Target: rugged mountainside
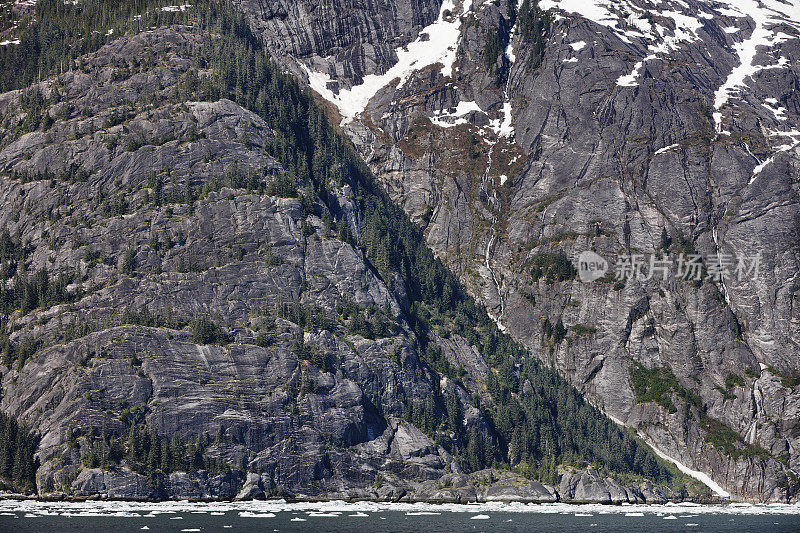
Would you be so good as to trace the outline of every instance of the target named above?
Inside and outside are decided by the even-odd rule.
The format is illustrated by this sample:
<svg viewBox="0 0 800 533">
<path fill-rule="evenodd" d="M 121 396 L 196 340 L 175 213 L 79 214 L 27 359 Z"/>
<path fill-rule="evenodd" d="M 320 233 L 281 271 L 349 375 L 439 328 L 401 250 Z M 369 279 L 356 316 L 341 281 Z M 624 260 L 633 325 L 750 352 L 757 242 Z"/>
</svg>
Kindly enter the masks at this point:
<svg viewBox="0 0 800 533">
<path fill-rule="evenodd" d="M 608 415 L 635 429 L 648 443 L 689 467 L 704 472 L 736 498 L 782 501 L 796 497 L 800 439 L 797 277 L 799 255 L 798 182 L 800 131 L 800 5 L 796 2 L 729 0 L 717 2 L 626 0 L 622 2 L 443 0 L 436 20 L 429 23 L 430 3 L 398 2 L 385 4 L 412 41 L 396 48 L 395 55 L 373 51 L 373 25 L 394 29 L 370 3 L 368 23 L 355 24 L 351 10 L 339 12 L 323 2 L 326 24 L 315 24 L 314 2 L 301 0 L 287 11 L 270 1 L 240 4 L 280 62 L 293 73 L 303 72 L 308 84 L 340 114 L 342 126 L 378 178 L 412 219 L 424 225 L 427 242 L 509 333 L 558 370 Z M 723 276 L 698 282 L 671 278 L 581 283 L 566 263 L 593 249 L 615 265 L 626 254 L 702 254 L 707 274 L 714 253 L 735 259 Z M 757 279 L 737 274 L 735 256 L 761 256 Z M 360 70 L 349 66 L 357 56 Z"/>
<path fill-rule="evenodd" d="M 273 496 L 401 499 L 648 502 L 707 494 L 584 401 L 577 390 L 503 334 L 426 246 L 419 230 L 389 199 L 312 100 L 272 64 L 246 22 L 221 2 L 206 0 L 187 7 L 143 0 L 136 11 L 106 0 L 69 4 L 49 0 L 39 3 L 19 44 L 3 50 L 4 85 L 22 87 L 0 95 L 0 351 L 2 355 L 2 411 L 29 429 L 38 442 L 34 463 L 27 436 L 15 447 L 5 420 L 0 428 L 3 450 L 16 450 L 13 463 L 0 456 L 0 477 L 47 495 L 141 498 L 247 498 Z M 423 24 L 430 18 L 420 3 L 407 24 Z"/>
</svg>

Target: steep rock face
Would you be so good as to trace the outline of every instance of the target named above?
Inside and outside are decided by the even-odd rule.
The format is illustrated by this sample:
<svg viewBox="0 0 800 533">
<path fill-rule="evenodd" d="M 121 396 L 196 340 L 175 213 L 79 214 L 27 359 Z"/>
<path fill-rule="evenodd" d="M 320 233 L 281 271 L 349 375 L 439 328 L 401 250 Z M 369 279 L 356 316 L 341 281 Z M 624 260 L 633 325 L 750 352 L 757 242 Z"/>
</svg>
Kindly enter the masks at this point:
<svg viewBox="0 0 800 533">
<path fill-rule="evenodd" d="M 387 285 L 356 243 L 363 216 L 349 184 L 327 190 L 327 204 L 304 182 L 290 192 L 275 186 L 290 173 L 270 154 L 279 134 L 258 115 L 227 99 L 195 100 L 217 72 L 201 59 L 208 40 L 193 26 L 172 26 L 124 36 L 78 60 L 70 71 L 22 90 L 0 95 L 0 189 L 3 292 L 2 393 L 0 408 L 38 436 L 36 483 L 39 494 L 49 496 L 149 499 L 244 499 L 274 497 L 454 501 L 558 501 L 576 497 L 506 471 L 463 473 L 463 458 L 450 455 L 457 434 L 490 434 L 492 423 L 485 417 L 497 409 L 483 383 L 491 372 L 478 347 L 462 335 L 429 333 L 428 346 L 441 348 L 441 362 L 464 369 L 455 378 L 442 377 L 421 357 L 423 344 L 409 325 L 407 290 L 399 274 Z M 677 500 L 688 495 L 679 488 L 664 490 Z M 346 228 L 333 229 L 333 208 Z"/>
<path fill-rule="evenodd" d="M 336 86 L 347 87 L 360 84 L 365 76 L 382 74 L 398 60 L 395 51 L 415 38 L 421 28 L 431 23 L 440 11 L 437 0 L 422 0 L 411 2 L 400 0 L 295 1 L 291 0 L 234 0 L 233 4 L 252 17 L 255 27 L 266 36 L 270 47 L 276 57 L 301 58 L 316 71 L 324 72 L 337 80 Z M 284 63 L 298 74 L 304 74 L 295 61 Z"/>
<path fill-rule="evenodd" d="M 350 497 L 375 497 L 374 478 L 385 479 L 384 492 L 412 490 L 419 483 L 460 469 L 449 454 L 413 426 L 399 419 L 404 403 L 428 399 L 438 379 L 419 361 L 417 338 L 405 323 L 399 304 L 357 248 L 330 235 L 319 216 L 308 213 L 300 200 L 252 193 L 245 188 L 215 186 L 244 172 L 266 181 L 285 170 L 263 150 L 273 133 L 259 117 L 228 100 L 186 103 L 182 90 L 195 68 L 192 52 L 203 43 L 191 28 L 170 28 L 122 38 L 84 59 L 82 68 L 35 86 L 48 103 L 43 112 L 58 119 L 45 131 L 16 134 L 24 118 L 18 91 L 0 96 L 6 139 L 0 151 L 3 208 L 0 224 L 27 246 L 26 259 L 18 268 L 71 276 L 60 304 L 14 313 L 13 345 L 33 346 L 35 354 L 4 370 L 2 407 L 41 435 L 37 481 L 40 492 L 121 497 L 232 498 L 249 485 L 251 496 L 286 492 L 309 497 L 333 492 Z M 98 470 L 87 457 L 110 454 L 107 439 L 125 439 L 139 423 L 154 433 L 158 445 L 175 438 L 198 444 L 206 464 L 231 466 L 231 471 L 176 472 L 144 476 L 128 469 Z M 345 332 L 336 316 L 346 301 L 358 309 L 381 308 L 394 334 L 373 339 Z M 294 311 L 313 308 L 322 326 L 304 332 Z M 162 58 L 156 67 L 137 62 L 147 56 Z M 218 334 L 206 330 L 225 328 L 222 345 Z M 470 422 L 483 424 L 480 412 Z M 259 475 L 258 483 L 244 473 Z M 338 203 L 348 204 L 345 192 Z"/>
<path fill-rule="evenodd" d="M 454 61 L 407 67 L 399 84 L 388 80 L 362 100 L 354 99 L 359 87 L 338 93 L 321 86 L 313 63 L 300 56 L 293 58 L 310 71 L 309 84 L 343 113 L 345 129 L 390 193 L 412 218 L 425 225 L 428 242 L 509 332 L 565 375 L 610 415 L 635 428 L 652 445 L 696 470 L 704 471 L 734 496 L 758 501 L 794 498 L 793 478 L 799 467 L 795 378 L 800 372 L 797 341 L 798 181 L 800 106 L 797 101 L 798 9 L 795 3 L 678 3 L 667 6 L 637 0 L 621 4 L 541 2 L 554 14 L 539 54 L 537 36 L 516 12 L 531 3 L 458 2 L 439 22 L 458 26 Z M 696 283 L 672 278 L 581 283 L 568 271 L 548 277 L 549 260 L 563 252 L 575 265 L 582 250 L 598 251 L 614 266 L 624 254 L 702 254 L 707 268 L 716 253 L 733 261 L 721 278 Z M 737 258 L 761 254 L 757 278 L 737 275 Z M 564 324 L 566 338 L 551 335 L 555 324 Z M 658 398 L 649 393 L 663 384 L 667 392 Z"/>
</svg>

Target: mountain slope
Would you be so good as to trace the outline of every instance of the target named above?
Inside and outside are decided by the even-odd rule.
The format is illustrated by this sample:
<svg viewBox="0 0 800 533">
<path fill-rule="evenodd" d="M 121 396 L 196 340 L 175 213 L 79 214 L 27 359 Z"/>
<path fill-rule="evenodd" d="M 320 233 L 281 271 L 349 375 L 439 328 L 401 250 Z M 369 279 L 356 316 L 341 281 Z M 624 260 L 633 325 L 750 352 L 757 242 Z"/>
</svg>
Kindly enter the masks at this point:
<svg viewBox="0 0 800 533">
<path fill-rule="evenodd" d="M 608 414 L 636 429 L 646 441 L 695 470 L 704 471 L 734 496 L 756 500 L 784 500 L 796 497 L 797 448 L 798 322 L 796 308 L 798 253 L 798 57 L 800 15 L 796 2 L 571 2 L 526 2 L 441 2 L 438 20 L 412 29 L 413 40 L 442 52 L 410 63 L 402 47 L 362 79 L 332 68 L 316 69 L 317 61 L 283 47 L 265 27 L 263 36 L 276 50 L 275 57 L 294 72 L 304 72 L 310 86 L 338 110 L 345 130 L 396 202 L 425 229 L 426 241 L 508 332 L 567 378 Z M 733 261 L 720 276 L 697 283 L 673 278 L 580 283 L 569 269 L 558 271 L 563 257 L 575 264 L 584 250 L 596 250 L 613 265 L 629 254 L 701 254 L 707 271 L 715 257 Z M 736 258 L 761 255 L 757 279 L 736 274 Z M 281 20 L 285 32 L 306 22 L 290 15 Z M 353 38 L 363 33 L 356 26 L 341 29 Z M 261 28 L 258 13 L 250 9 L 254 25 Z"/>
<path fill-rule="evenodd" d="M 4 53 L 19 72 L 5 82 L 23 87 L 0 95 L 3 241 L 12 252 L 3 256 L 3 408 L 40 437 L 36 478 L 39 492 L 118 497 L 230 498 L 285 494 L 301 497 L 396 498 L 458 500 L 495 497 L 539 500 L 656 501 L 686 495 L 685 478 L 580 398 L 576 390 L 502 334 L 424 244 L 420 231 L 386 196 L 319 108 L 270 62 L 245 21 L 221 3 L 208 1 L 183 9 L 156 1 L 141 4 L 141 17 L 111 2 L 39 3 L 29 39 Z M 96 26 L 91 40 L 40 48 L 35 36 L 50 33 L 77 39 L 88 20 Z M 37 63 L 61 73 L 26 87 Z M 73 61 L 58 54 L 83 50 Z"/>
</svg>

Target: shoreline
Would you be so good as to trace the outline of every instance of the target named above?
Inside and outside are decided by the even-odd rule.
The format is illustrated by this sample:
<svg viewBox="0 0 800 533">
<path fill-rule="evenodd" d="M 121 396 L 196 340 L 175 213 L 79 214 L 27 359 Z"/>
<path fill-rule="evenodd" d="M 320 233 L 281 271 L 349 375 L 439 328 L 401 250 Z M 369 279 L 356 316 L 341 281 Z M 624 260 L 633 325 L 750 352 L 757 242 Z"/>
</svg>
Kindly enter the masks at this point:
<svg viewBox="0 0 800 533">
<path fill-rule="evenodd" d="M 8 501 L 75 504 L 92 503 L 168 504 L 173 503 L 208 505 L 220 504 L 241 505 L 255 504 L 274 505 L 323 505 L 334 504 L 353 505 L 366 504 L 400 506 L 417 505 L 450 506 L 510 505 L 543 506 L 563 505 L 568 506 L 584 506 L 591 505 L 612 508 L 639 506 L 668 507 L 675 506 L 696 507 L 718 507 L 731 506 L 735 507 L 758 506 L 796 506 L 800 514 L 800 502 L 782 502 L 776 501 L 760 502 L 737 501 L 724 498 L 714 498 L 710 500 L 698 501 L 689 499 L 681 500 L 669 500 L 665 502 L 641 502 L 641 503 L 586 500 L 537 501 L 521 499 L 502 499 L 463 501 L 420 499 L 402 499 L 396 500 L 357 498 L 349 499 L 335 498 L 289 497 L 258 499 L 203 499 L 191 498 L 169 499 L 131 498 L 118 498 L 99 495 L 83 496 L 52 496 L 44 497 L 19 494 L 0 494 L 0 504 Z"/>
<path fill-rule="evenodd" d="M 216 501 L 164 500 L 159 501 L 127 500 L 76 500 L 46 501 L 27 498 L 19 499 L 0 497 L 0 513 L 23 513 L 35 516 L 154 516 L 162 514 L 188 513 L 205 514 L 238 513 L 240 517 L 275 517 L 277 513 L 300 512 L 341 514 L 346 513 L 369 513 L 398 512 L 410 515 L 458 513 L 561 514 L 583 513 L 610 514 L 633 516 L 675 514 L 785 515 L 800 516 L 800 503 L 772 503 L 756 504 L 736 502 L 711 504 L 688 502 L 604 504 L 600 503 L 557 502 L 549 503 L 496 502 L 468 503 L 394 502 L 361 501 L 351 502 L 336 500 L 295 502 L 284 500 Z"/>
</svg>

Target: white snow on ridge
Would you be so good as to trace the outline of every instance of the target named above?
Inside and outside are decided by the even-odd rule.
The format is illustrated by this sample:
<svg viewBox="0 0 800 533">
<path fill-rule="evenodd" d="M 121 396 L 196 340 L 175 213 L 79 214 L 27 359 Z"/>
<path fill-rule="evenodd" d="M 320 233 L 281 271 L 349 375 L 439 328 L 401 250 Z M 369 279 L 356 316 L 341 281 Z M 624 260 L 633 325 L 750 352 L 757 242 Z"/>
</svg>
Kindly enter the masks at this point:
<svg viewBox="0 0 800 533">
<path fill-rule="evenodd" d="M 630 74 L 620 76 L 617 80 L 617 86 L 636 86 L 639 75 L 646 62 L 658 58 L 658 54 L 665 54 L 677 48 L 681 42 L 690 42 L 698 40 L 697 32 L 704 24 L 696 18 L 685 15 L 676 11 L 665 10 L 660 12 L 661 16 L 669 17 L 674 20 L 675 26 L 672 35 L 668 35 L 664 27 L 659 25 L 654 27 L 648 23 L 650 31 L 658 34 L 657 44 L 650 45 L 648 49 L 650 53 L 640 61 L 636 63 Z"/>
<path fill-rule="evenodd" d="M 458 42 L 461 34 L 461 16 L 471 10 L 472 0 L 464 0 L 462 14 L 453 14 L 451 21 L 445 20 L 445 12 L 453 13 L 455 9 L 454 0 L 443 0 L 438 19 L 422 30 L 419 37 L 404 48 L 397 49 L 398 62 L 382 75 L 372 74 L 364 77 L 362 83 L 349 89 L 340 89 L 336 95 L 327 85 L 332 81 L 328 74 L 313 71 L 301 62 L 301 67 L 307 72 L 311 88 L 338 108 L 343 117 L 342 123 L 350 122 L 363 111 L 378 91 L 395 80 L 399 80 L 398 88 L 405 83 L 413 72 L 438 63 L 442 64 L 442 75 L 452 76 L 452 68 L 455 61 Z M 423 35 L 427 35 L 428 39 L 423 41 Z"/>
<path fill-rule="evenodd" d="M 647 62 L 676 49 L 680 43 L 699 40 L 698 32 L 707 21 L 715 17 L 707 12 L 699 13 L 687 4 L 677 0 L 668 5 L 672 9 L 666 9 L 654 1 L 651 7 L 636 0 L 541 0 L 539 4 L 542 9 L 553 9 L 576 14 L 613 30 L 620 39 L 628 43 L 633 39 L 644 39 L 650 42 L 647 55 L 635 64 L 631 73 L 618 77 L 617 86 L 636 86 L 638 77 Z M 706 8 L 718 15 L 740 18 L 751 18 L 755 23 L 755 29 L 747 39 L 734 45 L 741 64 L 732 71 L 726 81 L 715 94 L 715 117 L 717 132 L 721 132 L 722 115 L 720 109 L 734 92 L 745 83 L 746 78 L 765 68 L 784 68 L 786 61 L 773 66 L 753 65 L 758 46 L 770 47 L 794 37 L 773 29 L 774 25 L 785 24 L 800 30 L 800 0 L 721 0 Z M 649 9 L 654 9 L 658 18 L 668 17 L 674 20 L 675 29 L 671 30 L 662 25 L 654 23 L 642 16 Z M 728 34 L 735 36 L 742 33 L 739 27 L 730 26 L 722 29 Z"/>
<path fill-rule="evenodd" d="M 758 177 L 765 167 L 773 162 L 777 154 L 781 152 L 786 152 L 800 145 L 800 131 L 795 130 L 791 131 L 768 131 L 768 138 L 777 137 L 784 137 L 785 139 L 778 148 L 774 151 L 774 155 L 771 156 L 764 161 L 760 163 L 754 168 L 750 179 L 748 185 L 752 184 Z M 767 99 L 771 101 L 775 99 Z"/>
<path fill-rule="evenodd" d="M 735 49 L 740 60 L 740 64 L 731 71 L 725 82 L 715 93 L 715 111 L 713 115 L 717 133 L 729 133 L 722 130 L 722 114 L 721 109 L 728 101 L 732 94 L 745 84 L 745 80 L 760 70 L 771 67 L 754 63 L 759 47 L 769 48 L 773 45 L 786 39 L 780 32 L 776 33 L 770 26 L 780 23 L 788 24 L 795 27 L 800 23 L 800 2 L 785 3 L 780 0 L 726 0 L 729 6 L 751 18 L 755 23 L 755 28 L 749 37 L 740 43 L 735 44 Z M 781 59 L 775 68 L 779 68 L 785 64 Z"/>
<path fill-rule="evenodd" d="M 640 71 L 644 65 L 645 61 L 656 58 L 656 56 L 651 54 L 642 60 L 636 63 L 631 73 L 627 75 L 623 75 L 618 78 L 616 82 L 618 86 L 637 86 L 638 84 L 637 80 Z"/>
<path fill-rule="evenodd" d="M 757 177 L 766 166 L 770 164 L 774 161 L 775 156 L 771 156 L 762 162 L 753 169 L 752 176 L 748 184 L 748 185 L 753 183 Z"/>
<path fill-rule="evenodd" d="M 605 2 L 601 0 L 539 0 L 539 7 L 543 10 L 554 8 L 565 12 L 576 13 L 589 20 L 591 20 L 599 24 L 619 31 L 620 17 L 609 9 L 611 2 Z M 620 38 L 629 43 L 629 40 L 621 33 Z"/>
<path fill-rule="evenodd" d="M 501 137 L 511 137 L 514 135 L 514 131 L 512 123 L 513 116 L 512 115 L 512 107 L 511 102 L 505 101 L 503 105 L 503 118 L 498 127 L 493 126 L 497 134 Z"/>
</svg>

